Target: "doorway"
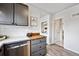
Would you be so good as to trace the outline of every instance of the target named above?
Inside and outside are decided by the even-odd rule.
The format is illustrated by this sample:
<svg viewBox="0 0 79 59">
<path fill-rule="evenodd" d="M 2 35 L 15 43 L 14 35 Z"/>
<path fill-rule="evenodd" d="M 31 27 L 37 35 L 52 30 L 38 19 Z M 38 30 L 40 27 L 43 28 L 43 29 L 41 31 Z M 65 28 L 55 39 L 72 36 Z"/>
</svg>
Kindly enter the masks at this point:
<svg viewBox="0 0 79 59">
<path fill-rule="evenodd" d="M 63 22 L 61 17 L 60 19 L 58 19 L 54 20 L 54 43 L 58 45 L 63 47 L 64 45 L 64 35 Z"/>
</svg>

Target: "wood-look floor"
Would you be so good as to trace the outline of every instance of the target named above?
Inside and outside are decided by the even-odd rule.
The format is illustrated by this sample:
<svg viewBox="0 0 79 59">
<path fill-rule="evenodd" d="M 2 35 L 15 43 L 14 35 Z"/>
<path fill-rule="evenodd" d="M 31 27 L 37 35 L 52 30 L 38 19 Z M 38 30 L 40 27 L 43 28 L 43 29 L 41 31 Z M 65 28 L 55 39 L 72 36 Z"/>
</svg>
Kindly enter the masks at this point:
<svg viewBox="0 0 79 59">
<path fill-rule="evenodd" d="M 53 44 L 55 45 L 47 45 L 47 55 L 45 56 L 79 56 L 79 54 L 73 52 L 63 48 L 64 47 L 57 46 L 59 45 Z"/>
</svg>

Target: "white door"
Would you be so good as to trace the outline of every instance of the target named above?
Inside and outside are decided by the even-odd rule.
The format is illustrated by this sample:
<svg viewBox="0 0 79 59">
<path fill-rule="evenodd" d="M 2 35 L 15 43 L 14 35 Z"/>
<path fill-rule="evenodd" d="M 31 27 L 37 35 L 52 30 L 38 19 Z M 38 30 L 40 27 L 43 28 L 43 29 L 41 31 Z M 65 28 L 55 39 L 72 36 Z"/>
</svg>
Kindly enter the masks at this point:
<svg viewBox="0 0 79 59">
<path fill-rule="evenodd" d="M 63 42 L 64 40 L 63 35 L 64 37 L 63 30 L 63 26 L 62 19 L 56 19 L 58 20 L 54 20 L 54 34 L 55 38 L 54 36 L 55 40 L 54 38 L 55 44 L 62 46 L 63 46 Z"/>
</svg>

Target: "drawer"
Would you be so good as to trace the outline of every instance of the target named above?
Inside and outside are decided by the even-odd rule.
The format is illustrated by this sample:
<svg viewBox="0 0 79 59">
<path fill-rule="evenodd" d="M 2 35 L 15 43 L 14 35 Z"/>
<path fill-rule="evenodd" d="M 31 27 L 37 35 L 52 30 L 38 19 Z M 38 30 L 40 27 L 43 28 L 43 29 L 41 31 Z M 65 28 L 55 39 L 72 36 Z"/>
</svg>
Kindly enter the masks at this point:
<svg viewBox="0 0 79 59">
<path fill-rule="evenodd" d="M 39 40 L 35 40 L 31 41 L 32 46 L 33 44 L 37 44 L 42 42 L 46 42 L 46 39 L 37 39 Z"/>
<path fill-rule="evenodd" d="M 39 42 L 46 42 L 46 39 L 44 38 L 39 40 L 41 41 Z"/>
<path fill-rule="evenodd" d="M 40 43 L 40 40 L 35 40 L 31 41 L 32 46 L 34 44 L 36 44 Z"/>
<path fill-rule="evenodd" d="M 32 56 L 42 56 L 46 55 L 46 49 L 41 49 L 43 50 L 39 50 L 39 51 L 32 54 Z"/>
<path fill-rule="evenodd" d="M 39 44 L 33 45 L 31 47 L 31 51 L 32 53 L 40 50 L 41 49 L 46 48 L 46 42 L 44 42 Z"/>
</svg>

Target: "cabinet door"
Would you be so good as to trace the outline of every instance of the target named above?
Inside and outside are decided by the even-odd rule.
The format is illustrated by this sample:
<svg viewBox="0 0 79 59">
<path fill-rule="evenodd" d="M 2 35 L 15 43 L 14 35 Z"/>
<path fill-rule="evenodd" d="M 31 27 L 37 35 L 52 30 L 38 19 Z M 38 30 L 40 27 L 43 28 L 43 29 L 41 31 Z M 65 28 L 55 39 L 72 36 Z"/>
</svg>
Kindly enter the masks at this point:
<svg viewBox="0 0 79 59">
<path fill-rule="evenodd" d="M 13 22 L 13 4 L 7 3 L 0 3 L 0 24 L 12 24 Z"/>
<path fill-rule="evenodd" d="M 14 20 L 16 25 L 28 25 L 28 6 L 27 6 L 20 4 L 15 4 L 15 13 Z"/>
</svg>

